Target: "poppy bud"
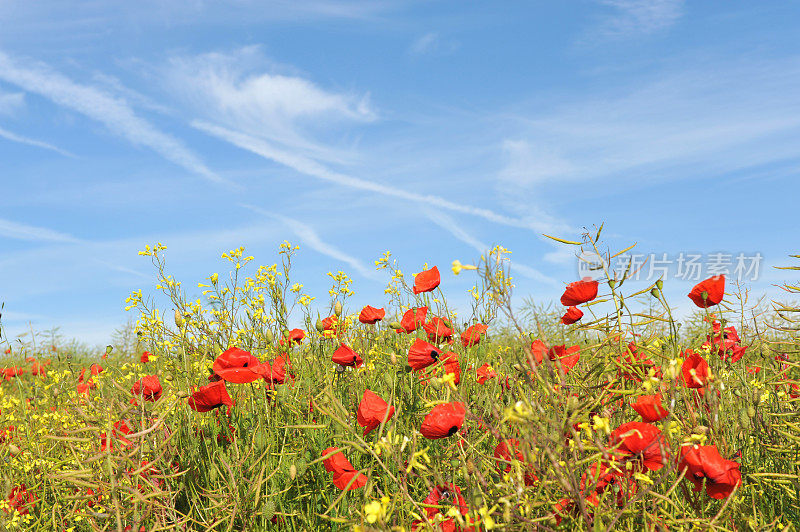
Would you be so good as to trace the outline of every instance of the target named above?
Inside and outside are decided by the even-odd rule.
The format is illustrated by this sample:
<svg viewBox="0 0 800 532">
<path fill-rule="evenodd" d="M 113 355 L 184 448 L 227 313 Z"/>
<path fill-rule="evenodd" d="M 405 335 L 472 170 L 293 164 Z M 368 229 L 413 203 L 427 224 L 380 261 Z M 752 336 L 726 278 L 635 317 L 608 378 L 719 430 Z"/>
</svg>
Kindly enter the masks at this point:
<svg viewBox="0 0 800 532">
<path fill-rule="evenodd" d="M 290 468 L 289 469 L 289 476 L 291 480 L 294 480 L 296 477 L 297 473 L 297 469 L 295 465 L 296 464 L 291 464 Z"/>
<path fill-rule="evenodd" d="M 738 414 L 738 419 L 739 423 L 742 428 L 747 428 L 749 425 L 749 418 L 747 414 L 747 409 L 745 408 L 741 408 Z"/>
<path fill-rule="evenodd" d="M 307 463 L 305 459 L 303 458 L 299 458 L 295 464 L 296 464 L 297 471 L 297 475 L 302 476 L 303 476 L 307 469 Z"/>
<path fill-rule="evenodd" d="M 267 329 L 264 336 L 267 343 L 271 343 L 274 341 L 274 337 L 272 331 L 268 329 Z"/>
<path fill-rule="evenodd" d="M 579 401 L 577 397 L 573 396 L 569 396 L 569 397 L 567 401 L 567 411 L 569 412 L 573 412 L 577 410 L 579 406 Z"/>
<path fill-rule="evenodd" d="M 394 321 L 390 323 L 390 327 L 395 330 L 403 328 L 402 327 L 402 326 L 399 322 L 395 321 Z"/>
<path fill-rule="evenodd" d="M 178 397 L 182 398 L 186 398 L 190 396 L 191 394 L 188 392 L 184 391 L 180 391 L 178 392 L 177 393 Z"/>
<path fill-rule="evenodd" d="M 274 517 L 276 508 L 274 500 L 267 500 L 264 504 L 263 514 L 266 519 L 270 520 Z"/>
<path fill-rule="evenodd" d="M 747 414 L 749 418 L 754 418 L 756 414 L 755 408 L 752 405 L 747 407 Z"/>
<path fill-rule="evenodd" d="M 111 345 L 107 345 L 105 350 L 105 354 L 108 355 L 113 351 L 114 347 Z"/>
<path fill-rule="evenodd" d="M 176 325 L 179 329 L 183 327 L 184 323 L 184 321 L 183 317 L 177 309 L 175 309 L 174 312 L 174 321 Z"/>
<path fill-rule="evenodd" d="M 334 306 L 334 314 L 338 317 L 340 317 L 342 313 L 343 309 L 341 302 L 337 301 Z"/>
<path fill-rule="evenodd" d="M 394 365 L 396 365 L 398 362 L 397 356 L 393 351 L 390 356 L 390 362 Z"/>
<path fill-rule="evenodd" d="M 458 459 L 451 459 L 450 462 L 451 467 L 455 469 L 456 468 L 457 468 L 461 465 L 461 461 Z"/>
<path fill-rule="evenodd" d="M 20 454 L 21 453 L 21 449 L 17 446 L 13 444 L 9 444 L 8 448 L 10 453 L 12 456 L 16 456 Z"/>
<path fill-rule="evenodd" d="M 753 389 L 752 396 L 753 404 L 756 405 L 756 406 L 760 404 L 761 400 L 761 394 L 757 389 Z"/>
<path fill-rule="evenodd" d="M 325 329 L 324 325 L 321 319 L 319 317 L 315 325 L 316 328 L 319 333 L 323 333 Z"/>
<path fill-rule="evenodd" d="M 656 286 L 659 290 L 663 290 L 663 280 L 660 279 L 656 281 Z"/>
<path fill-rule="evenodd" d="M 436 390 L 440 390 L 442 386 L 442 383 L 440 379 L 439 378 L 435 378 L 431 380 L 431 384 Z"/>
<path fill-rule="evenodd" d="M 282 335 L 284 339 L 288 339 L 290 335 L 290 331 L 288 329 L 284 329 L 282 332 Z"/>
<path fill-rule="evenodd" d="M 699 426 L 694 427 L 692 431 L 692 433 L 697 434 L 704 435 L 708 433 L 710 429 L 706 426 L 702 425 L 697 425 Z"/>
</svg>

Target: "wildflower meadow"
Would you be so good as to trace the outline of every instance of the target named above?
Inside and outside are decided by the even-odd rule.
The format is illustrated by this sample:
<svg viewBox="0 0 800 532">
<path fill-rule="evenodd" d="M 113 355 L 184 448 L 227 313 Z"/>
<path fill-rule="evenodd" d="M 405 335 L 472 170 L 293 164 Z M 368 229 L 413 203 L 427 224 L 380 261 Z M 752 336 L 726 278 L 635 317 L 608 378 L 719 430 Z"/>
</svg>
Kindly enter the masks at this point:
<svg viewBox="0 0 800 532">
<path fill-rule="evenodd" d="M 662 291 L 669 278 L 635 282 L 636 269 L 614 272 L 608 265 L 625 250 L 608 249 L 597 226 L 575 241 L 552 237 L 568 250 L 601 258 L 580 278 L 565 279 L 561 301 L 536 303 L 514 292 L 509 250 L 497 245 L 473 263 L 407 265 L 387 251 L 374 265 L 387 276 L 385 291 L 365 295 L 373 304 L 353 306 L 354 284 L 345 272 L 328 273 L 331 286 L 327 294 L 308 294 L 292 271 L 293 258 L 304 250 L 288 242 L 262 267 L 243 247 L 222 253 L 230 268 L 202 279 L 178 280 L 169 275 L 169 247 L 151 244 L 138 254 L 152 263 L 154 284 L 133 292 L 124 304 L 134 320 L 121 341 L 100 351 L 32 335 L 16 339 L 3 335 L 0 393 L 0 459 L 3 463 L 0 526 L 3 530 L 112 531 L 204 530 L 501 531 L 536 530 L 793 530 L 800 521 L 800 391 L 797 285 L 783 285 L 786 301 L 762 301 L 721 274 L 699 281 L 688 294 L 694 312 L 678 319 Z M 466 307 L 448 307 L 450 272 L 473 280 Z M 788 256 L 785 274 L 800 272 L 796 256 Z"/>
</svg>

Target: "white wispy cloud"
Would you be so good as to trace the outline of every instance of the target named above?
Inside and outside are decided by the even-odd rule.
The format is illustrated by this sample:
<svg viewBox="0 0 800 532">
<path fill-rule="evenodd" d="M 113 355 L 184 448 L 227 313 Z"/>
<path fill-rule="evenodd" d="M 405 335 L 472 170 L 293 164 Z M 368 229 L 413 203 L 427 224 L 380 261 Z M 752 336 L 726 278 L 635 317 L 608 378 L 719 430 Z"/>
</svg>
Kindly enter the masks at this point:
<svg viewBox="0 0 800 532">
<path fill-rule="evenodd" d="M 10 141 L 28 145 L 52 151 L 71 158 L 76 158 L 76 156 L 70 152 L 53 145 L 46 142 L 30 138 L 13 133 L 0 127 L 0 137 Z"/>
<path fill-rule="evenodd" d="M 246 150 L 293 169 L 302 174 L 338 184 L 350 188 L 368 191 L 387 196 L 399 198 L 420 204 L 476 216 L 495 223 L 539 231 L 551 231 L 553 227 L 552 223 L 535 220 L 512 218 L 487 209 L 457 203 L 437 196 L 420 194 L 350 176 L 330 169 L 324 165 L 301 155 L 281 150 L 263 140 L 235 131 L 202 121 L 195 121 L 191 124 L 198 129 Z"/>
<path fill-rule="evenodd" d="M 251 46 L 228 53 L 210 53 L 197 56 L 172 58 L 164 74 L 170 88 L 185 102 L 191 106 L 191 111 L 206 119 L 234 130 L 269 141 L 283 149 L 299 153 L 314 159 L 332 162 L 345 162 L 353 157 L 348 147 L 334 146 L 332 137 L 326 143 L 321 137 L 330 137 L 329 133 L 345 126 L 370 122 L 378 116 L 369 101 L 369 94 L 356 94 L 327 90 L 298 74 L 285 72 L 288 68 L 275 65 L 263 56 L 259 47 Z"/>
<path fill-rule="evenodd" d="M 600 31 L 607 36 L 625 36 L 649 34 L 665 29 L 671 26 L 682 16 L 684 0 L 599 0 L 600 4 L 613 9 L 614 13 L 604 18 Z"/>
<path fill-rule="evenodd" d="M 0 91 L 0 114 L 10 114 L 24 105 L 24 93 L 8 93 Z"/>
<path fill-rule="evenodd" d="M 483 256 L 491 247 L 471 235 L 460 225 L 452 218 L 440 212 L 436 212 L 426 209 L 425 214 L 429 219 L 456 238 L 474 249 Z M 548 284 L 555 285 L 559 285 L 556 280 L 529 266 L 511 260 L 510 265 L 512 270 L 528 278 Z"/>
<path fill-rule="evenodd" d="M 243 204 L 242 206 L 257 213 L 279 221 L 285 225 L 306 245 L 319 253 L 349 265 L 364 277 L 372 279 L 379 279 L 380 277 L 375 269 L 369 267 L 360 260 L 351 256 L 332 245 L 323 241 L 317 232 L 309 225 L 298 220 L 267 211 L 252 205 Z"/>
<path fill-rule="evenodd" d="M 458 42 L 445 38 L 437 32 L 428 32 L 413 40 L 409 48 L 408 52 L 415 55 L 436 54 L 446 54 L 454 52 L 458 47 Z"/>
<path fill-rule="evenodd" d="M 111 132 L 124 138 L 135 145 L 147 147 L 166 159 L 198 175 L 215 182 L 225 181 L 205 165 L 197 155 L 176 138 L 160 130 L 143 118 L 137 115 L 126 101 L 96 87 L 77 83 L 43 63 L 26 60 L 20 60 L 0 51 L 0 79 L 17 86 L 28 92 L 40 95 L 63 107 L 79 113 L 102 124 Z"/>
<path fill-rule="evenodd" d="M 19 240 L 43 242 L 78 243 L 82 241 L 68 234 L 41 227 L 24 224 L 4 219 L 0 219 L 0 237 Z"/>
</svg>

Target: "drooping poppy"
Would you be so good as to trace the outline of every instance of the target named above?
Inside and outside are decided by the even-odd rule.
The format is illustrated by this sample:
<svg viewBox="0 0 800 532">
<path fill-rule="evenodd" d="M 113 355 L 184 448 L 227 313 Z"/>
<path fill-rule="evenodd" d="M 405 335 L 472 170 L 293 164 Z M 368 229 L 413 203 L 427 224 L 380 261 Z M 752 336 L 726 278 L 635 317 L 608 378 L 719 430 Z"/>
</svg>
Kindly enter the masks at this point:
<svg viewBox="0 0 800 532">
<path fill-rule="evenodd" d="M 250 383 L 262 378 L 270 372 L 269 364 L 261 362 L 249 352 L 243 350 L 236 347 L 231 347 L 221 354 L 214 362 L 212 366 L 214 373 L 224 380 L 233 383 Z"/>
<path fill-rule="evenodd" d="M 597 297 L 599 282 L 588 277 L 586 277 L 581 280 L 568 284 L 560 300 L 562 305 L 567 307 L 576 306 L 591 301 Z"/>
<path fill-rule="evenodd" d="M 422 307 L 412 308 L 405 312 L 400 322 L 401 328 L 401 332 L 403 331 L 410 334 L 416 330 L 421 326 L 423 326 L 426 320 L 428 311 L 428 307 L 424 306 Z"/>
<path fill-rule="evenodd" d="M 361 323 L 368 324 L 374 324 L 382 320 L 385 316 L 386 312 L 384 308 L 377 308 L 367 305 L 361 311 L 358 318 Z"/>
<path fill-rule="evenodd" d="M 161 383 L 156 375 L 150 375 L 142 378 L 134 383 L 131 392 L 134 396 L 142 396 L 144 400 L 152 402 L 158 401 L 161 397 L 163 389 Z"/>
<path fill-rule="evenodd" d="M 584 313 L 579 309 L 575 306 L 570 306 L 567 310 L 565 314 L 561 318 L 561 323 L 567 325 L 573 324 L 578 321 L 583 317 Z"/>
<path fill-rule="evenodd" d="M 323 451 L 322 456 L 327 458 L 324 459 L 323 463 L 326 470 L 333 473 L 333 482 L 336 487 L 342 490 L 346 489 L 351 490 L 363 487 L 366 485 L 368 479 L 365 475 L 358 472 L 337 447 L 329 447 Z M 349 488 L 346 487 L 350 484 Z"/>
<path fill-rule="evenodd" d="M 480 323 L 476 323 L 465 330 L 461 335 L 461 339 L 463 347 L 469 347 L 477 345 L 480 343 L 482 335 L 486 333 L 488 329 L 487 325 Z"/>
<path fill-rule="evenodd" d="M 712 277 L 701 282 L 694 286 L 688 296 L 699 308 L 707 308 L 718 304 L 724 299 L 725 275 L 721 275 Z"/>
<path fill-rule="evenodd" d="M 432 439 L 439 439 L 451 436 L 457 432 L 463 424 L 466 411 L 465 404 L 458 402 L 451 402 L 435 406 L 423 421 L 420 431 L 425 438 Z"/>
<path fill-rule="evenodd" d="M 662 401 L 661 394 L 657 394 L 653 395 L 642 395 L 638 396 L 636 402 L 632 403 L 631 406 L 642 418 L 644 422 L 655 422 L 667 417 L 668 411 L 662 405 Z"/>
<path fill-rule="evenodd" d="M 428 270 L 424 270 L 416 275 L 413 289 L 413 293 L 416 294 L 433 291 L 440 283 L 440 275 L 438 267 L 434 266 Z"/>
<path fill-rule="evenodd" d="M 699 354 L 695 353 L 691 350 L 687 350 L 684 354 L 685 358 L 681 370 L 683 381 L 688 388 L 702 388 L 706 386 L 708 382 L 710 372 L 708 362 Z"/>
<path fill-rule="evenodd" d="M 739 470 L 740 464 L 734 461 L 724 459 L 719 453 L 716 446 L 697 446 L 690 445 L 681 447 L 681 459 L 678 465 L 678 471 L 686 470 L 685 478 L 689 479 L 694 485 L 694 491 L 700 491 L 704 478 L 706 483 L 706 492 L 710 498 L 723 499 L 729 496 L 737 485 L 741 484 L 741 474 Z"/>
<path fill-rule="evenodd" d="M 417 338 L 409 349 L 408 356 L 408 365 L 415 370 L 420 370 L 437 362 L 441 354 L 440 350 L 431 344 L 421 339 Z"/>
<path fill-rule="evenodd" d="M 366 435 L 371 431 L 378 427 L 383 421 L 387 422 L 393 415 L 396 409 L 392 406 L 390 406 L 383 399 L 373 392 L 369 390 L 365 390 L 357 411 L 357 418 L 358 424 L 364 427 L 364 435 Z"/>
<path fill-rule="evenodd" d="M 233 402 L 227 391 L 225 381 L 221 380 L 197 388 L 188 399 L 188 403 L 191 408 L 198 412 L 207 412 L 223 406 L 233 407 Z"/>
<path fill-rule="evenodd" d="M 341 344 L 334 352 L 332 357 L 333 362 L 341 366 L 350 367 L 360 367 L 363 363 L 362 358 L 350 347 L 344 344 Z"/>
<path fill-rule="evenodd" d="M 667 452 L 667 443 L 660 429 L 651 424 L 633 421 L 623 424 L 610 433 L 609 442 L 612 447 L 619 445 L 617 452 L 622 454 L 623 459 L 630 459 L 650 470 L 658 470 L 663 467 L 667 457 L 663 454 Z"/>
<path fill-rule="evenodd" d="M 485 363 L 476 370 L 477 377 L 477 381 L 479 384 L 483 384 L 489 380 L 498 376 L 489 363 Z"/>
<path fill-rule="evenodd" d="M 432 317 L 428 322 L 423 325 L 423 327 L 427 334 L 430 341 L 438 343 L 451 338 L 453 331 L 448 322 L 439 317 Z"/>
<path fill-rule="evenodd" d="M 148 363 L 149 361 L 150 356 L 153 354 L 147 351 L 145 351 L 141 354 L 140 361 L 142 363 Z"/>
</svg>

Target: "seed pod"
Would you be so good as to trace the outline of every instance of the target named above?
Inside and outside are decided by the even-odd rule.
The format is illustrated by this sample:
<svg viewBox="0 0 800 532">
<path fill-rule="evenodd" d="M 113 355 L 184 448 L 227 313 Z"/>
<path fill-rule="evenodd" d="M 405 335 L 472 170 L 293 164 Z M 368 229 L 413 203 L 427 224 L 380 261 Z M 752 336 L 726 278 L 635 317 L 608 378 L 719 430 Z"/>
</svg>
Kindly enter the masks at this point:
<svg viewBox="0 0 800 532">
<path fill-rule="evenodd" d="M 323 333 L 325 329 L 324 325 L 321 319 L 318 316 L 318 318 L 315 325 L 316 329 L 319 333 Z"/>
<path fill-rule="evenodd" d="M 663 290 L 663 281 L 664 280 L 660 279 L 656 281 L 656 286 L 659 290 Z"/>
<path fill-rule="evenodd" d="M 174 321 L 176 325 L 179 329 L 183 327 L 184 323 L 184 321 L 183 317 L 180 312 L 176 308 L 174 311 Z"/>
<path fill-rule="evenodd" d="M 338 317 L 340 317 L 343 311 L 343 307 L 341 303 L 342 302 L 337 301 L 334 306 L 334 314 Z"/>
<path fill-rule="evenodd" d="M 269 329 L 267 329 L 264 335 L 266 342 L 272 344 L 274 340 L 273 332 Z"/>
<path fill-rule="evenodd" d="M 650 293 L 653 297 L 658 298 L 659 296 L 659 292 L 657 288 L 652 288 L 650 292 Z"/>
<path fill-rule="evenodd" d="M 609 279 L 608 284 L 611 289 L 615 288 L 616 284 L 616 280 L 612 279 Z"/>
</svg>

